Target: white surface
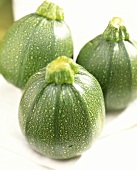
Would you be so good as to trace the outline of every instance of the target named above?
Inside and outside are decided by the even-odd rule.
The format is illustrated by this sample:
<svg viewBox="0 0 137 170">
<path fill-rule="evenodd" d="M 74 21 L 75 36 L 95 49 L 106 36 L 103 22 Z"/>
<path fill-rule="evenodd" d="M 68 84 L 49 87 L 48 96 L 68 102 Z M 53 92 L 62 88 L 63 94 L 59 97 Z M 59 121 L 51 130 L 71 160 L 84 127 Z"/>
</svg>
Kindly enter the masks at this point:
<svg viewBox="0 0 137 170">
<path fill-rule="evenodd" d="M 66 161 L 59 161 L 50 159 L 42 156 L 35 152 L 29 147 L 20 130 L 18 123 L 18 108 L 21 95 L 21 91 L 10 84 L 0 75 L 0 170 L 31 170 L 29 169 L 38 170 L 46 170 L 50 169 L 55 170 L 98 170 L 102 169 L 109 170 L 136 170 L 137 168 L 136 160 L 137 154 L 137 100 L 130 104 L 128 108 L 121 113 L 109 114 L 107 115 L 104 130 L 101 137 L 97 140 L 91 149 L 78 158 Z M 125 20 L 130 32 L 132 36 L 137 39 L 137 30 L 136 7 L 136 0 L 125 1 L 123 0 L 118 1 L 118 0 L 113 1 L 109 0 L 100 1 L 98 0 L 94 1 L 86 0 L 77 1 L 71 0 L 55 0 L 59 5 L 64 8 L 65 15 L 65 19 L 72 31 L 75 48 L 75 58 L 80 48 L 86 43 L 86 42 L 104 31 L 109 20 L 114 16 L 120 16 Z M 41 4 L 44 0 L 13 0 L 14 4 L 14 15 L 16 20 L 29 13 L 34 12 L 37 6 Z"/>
<path fill-rule="evenodd" d="M 18 122 L 18 109 L 19 103 L 21 96 L 21 91 L 10 84 L 0 75 L 0 170 L 28 170 L 32 169 L 35 170 L 48 170 L 49 168 L 55 170 L 85 170 L 85 166 L 87 170 L 99 170 L 103 168 L 106 170 L 111 170 L 115 169 L 120 170 L 122 169 L 127 170 L 136 170 L 137 168 L 136 160 L 137 154 L 137 100 L 130 104 L 128 108 L 121 113 L 109 114 L 107 115 L 104 130 L 101 137 L 97 140 L 90 150 L 85 153 L 80 157 L 75 159 L 64 161 L 59 161 L 50 159 L 38 154 L 29 147 L 25 139 L 20 130 Z"/>
</svg>

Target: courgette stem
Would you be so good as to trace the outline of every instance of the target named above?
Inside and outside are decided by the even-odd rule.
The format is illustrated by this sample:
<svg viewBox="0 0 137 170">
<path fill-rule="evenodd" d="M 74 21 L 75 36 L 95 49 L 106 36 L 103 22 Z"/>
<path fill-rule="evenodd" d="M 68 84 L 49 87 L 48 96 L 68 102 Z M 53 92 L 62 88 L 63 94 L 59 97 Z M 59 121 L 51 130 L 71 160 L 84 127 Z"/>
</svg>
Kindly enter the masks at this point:
<svg viewBox="0 0 137 170">
<path fill-rule="evenodd" d="M 124 41 L 122 40 L 128 41 L 129 39 L 129 34 L 126 27 L 125 27 L 123 19 L 118 17 L 113 17 L 109 23 L 107 27 L 103 33 L 104 39 L 108 40 L 109 41 L 115 42 Z"/>
<path fill-rule="evenodd" d="M 50 63 L 48 64 L 46 68 L 46 72 L 45 79 L 47 83 L 65 84 L 72 84 L 74 81 L 74 76 L 77 72 L 78 74 L 78 65 L 73 61 L 74 60 L 65 56 L 61 56 L 54 60 Z"/>
<path fill-rule="evenodd" d="M 44 1 L 38 8 L 36 11 L 37 14 L 47 18 L 48 19 L 62 21 L 60 20 L 64 20 L 64 14 L 63 9 L 58 6 L 57 5 L 53 3 L 48 1 Z"/>
</svg>

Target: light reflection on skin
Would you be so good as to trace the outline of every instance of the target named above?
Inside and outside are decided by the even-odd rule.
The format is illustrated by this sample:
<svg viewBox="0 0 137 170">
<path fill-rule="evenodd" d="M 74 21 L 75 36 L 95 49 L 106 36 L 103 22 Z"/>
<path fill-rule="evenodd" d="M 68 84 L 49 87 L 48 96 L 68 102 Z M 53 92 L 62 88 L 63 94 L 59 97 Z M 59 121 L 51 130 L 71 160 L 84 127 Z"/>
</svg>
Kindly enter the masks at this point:
<svg viewBox="0 0 137 170">
<path fill-rule="evenodd" d="M 89 77 L 84 75 L 80 75 L 82 76 L 79 76 L 80 81 L 81 79 L 82 84 L 85 84 L 87 88 L 88 87 L 91 87 L 93 82 L 92 82 L 90 78 L 89 80 Z M 85 93 L 83 89 L 79 84 L 75 83 L 75 80 L 73 84 L 73 85 L 81 94 Z"/>
<path fill-rule="evenodd" d="M 73 85 L 77 91 L 79 91 L 82 95 L 84 92 L 83 88 L 79 85 L 79 84 L 73 83 Z"/>
</svg>

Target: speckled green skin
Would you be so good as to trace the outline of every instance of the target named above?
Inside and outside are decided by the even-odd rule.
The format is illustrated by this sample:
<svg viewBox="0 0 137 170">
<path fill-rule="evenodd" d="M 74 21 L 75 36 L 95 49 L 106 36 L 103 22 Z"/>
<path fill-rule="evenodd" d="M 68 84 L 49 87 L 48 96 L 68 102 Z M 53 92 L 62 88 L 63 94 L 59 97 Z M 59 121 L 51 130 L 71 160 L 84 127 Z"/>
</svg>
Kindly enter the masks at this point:
<svg viewBox="0 0 137 170">
<path fill-rule="evenodd" d="M 17 21 L 10 27 L 2 41 L 0 45 L 0 73 L 4 76 L 6 80 L 18 87 L 23 89 L 29 77 L 34 73 L 40 69 L 46 66 L 51 61 L 59 56 L 64 55 L 71 58 L 73 57 L 73 44 L 70 30 L 64 21 L 49 20 L 44 17 L 34 13 L 26 16 Z"/>
<path fill-rule="evenodd" d="M 103 34 L 101 34 L 90 41 L 84 45 L 80 51 L 78 56 L 76 62 L 81 65 L 85 68 L 96 77 L 100 84 L 102 88 L 104 95 L 106 105 L 106 109 L 109 111 L 124 109 L 129 103 L 130 102 L 137 97 L 137 48 L 132 44 L 131 40 L 127 41 L 123 40 L 124 41 L 114 42 L 105 40 Z"/>
<path fill-rule="evenodd" d="M 103 94 L 100 86 L 97 80 L 93 76 L 80 66 L 79 67 L 79 71 L 74 77 L 74 84 L 66 84 L 58 85 L 54 83 L 47 84 L 45 81 L 45 68 L 36 73 L 31 77 L 27 83 L 20 103 L 19 112 L 19 121 L 22 131 L 31 147 L 38 152 L 48 157 L 59 159 L 66 159 L 78 156 L 91 147 L 92 143 L 97 139 L 101 132 L 104 124 L 105 113 L 104 102 Z"/>
</svg>

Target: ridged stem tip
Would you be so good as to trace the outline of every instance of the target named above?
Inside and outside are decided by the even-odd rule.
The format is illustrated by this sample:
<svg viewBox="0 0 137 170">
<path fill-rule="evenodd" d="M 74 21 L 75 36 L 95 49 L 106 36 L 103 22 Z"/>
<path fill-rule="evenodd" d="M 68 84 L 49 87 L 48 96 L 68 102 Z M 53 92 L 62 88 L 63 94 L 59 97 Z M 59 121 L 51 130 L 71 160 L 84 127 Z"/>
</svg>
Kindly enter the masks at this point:
<svg viewBox="0 0 137 170">
<path fill-rule="evenodd" d="M 61 56 L 54 60 L 50 63 L 48 64 L 46 68 L 46 72 L 45 79 L 47 83 L 65 84 L 72 84 L 74 81 L 74 76 L 77 72 L 78 74 L 78 65 L 73 61 L 74 60 L 65 56 Z"/>
<path fill-rule="evenodd" d="M 64 13 L 62 8 L 61 8 L 57 5 L 53 3 L 48 1 L 44 1 L 38 8 L 36 11 L 37 14 L 47 18 L 48 19 L 55 20 L 59 21 L 64 20 Z"/>
<path fill-rule="evenodd" d="M 124 40 L 129 40 L 129 34 L 124 24 L 124 22 L 122 18 L 117 17 L 113 17 L 109 23 L 107 27 L 103 33 L 104 39 L 114 42 L 118 42 Z"/>
</svg>

